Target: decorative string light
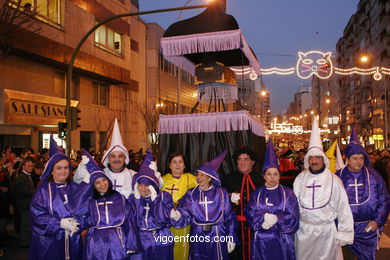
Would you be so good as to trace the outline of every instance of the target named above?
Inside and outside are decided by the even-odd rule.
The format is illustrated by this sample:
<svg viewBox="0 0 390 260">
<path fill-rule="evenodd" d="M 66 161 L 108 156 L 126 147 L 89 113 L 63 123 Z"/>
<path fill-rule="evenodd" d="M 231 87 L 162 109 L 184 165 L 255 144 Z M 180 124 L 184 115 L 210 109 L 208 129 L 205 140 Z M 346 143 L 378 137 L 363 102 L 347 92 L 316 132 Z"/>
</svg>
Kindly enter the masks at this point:
<svg viewBox="0 0 390 260">
<path fill-rule="evenodd" d="M 295 67 L 285 68 L 273 67 L 260 69 L 260 73 L 263 75 L 270 75 L 274 74 L 281 75 L 287 75 L 295 73 L 302 79 L 307 79 L 313 76 L 313 75 L 321 79 L 329 79 L 333 74 L 344 75 L 350 75 L 354 74 L 363 75 L 373 75 L 373 79 L 377 81 L 381 80 L 384 75 L 390 75 L 390 68 L 382 67 L 362 68 L 355 67 L 351 68 L 342 68 L 334 67 L 330 58 L 332 54 L 330 51 L 325 53 L 317 50 L 313 50 L 308 52 L 298 52 L 298 60 Z M 252 80 L 256 80 L 257 75 L 252 68 L 239 69 L 231 68 L 237 75 L 244 75 L 248 74 Z"/>
</svg>

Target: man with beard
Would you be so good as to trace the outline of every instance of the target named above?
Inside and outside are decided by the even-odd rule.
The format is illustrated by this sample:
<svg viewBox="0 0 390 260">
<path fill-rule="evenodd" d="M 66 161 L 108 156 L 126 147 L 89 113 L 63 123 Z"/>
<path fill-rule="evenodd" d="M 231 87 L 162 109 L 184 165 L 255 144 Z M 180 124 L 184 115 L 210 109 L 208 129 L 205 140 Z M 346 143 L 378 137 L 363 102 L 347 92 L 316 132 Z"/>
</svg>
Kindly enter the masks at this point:
<svg viewBox="0 0 390 260">
<path fill-rule="evenodd" d="M 102 163 L 105 167 L 104 172 L 111 181 L 113 185 L 113 189 L 117 191 L 123 195 L 127 199 L 132 193 L 132 178 L 135 173 L 137 173 L 132 170 L 127 169 L 126 166 L 129 162 L 129 156 L 128 151 L 124 145 L 121 136 L 117 119 L 115 119 L 111 140 L 110 146 L 105 153 L 102 160 Z M 77 171 L 74 177 L 74 181 L 78 183 L 82 181 L 89 183 L 89 174 L 85 167 L 89 160 L 90 159 L 84 156 Z M 156 169 L 155 173 L 160 182 L 160 186 L 162 187 L 162 180 L 160 175 Z"/>
<path fill-rule="evenodd" d="M 316 117 L 314 117 L 312 130 L 308 150 L 304 160 L 305 170 L 298 175 L 294 182 L 294 192 L 296 195 L 299 203 L 300 219 L 299 228 L 296 234 L 295 244 L 297 259 L 311 259 L 328 260 L 343 259 L 341 247 L 353 243 L 353 220 L 352 213 L 348 204 L 348 198 L 341 180 L 328 169 L 329 161 L 323 150 L 320 134 Z M 337 218 L 337 225 L 335 222 Z"/>
</svg>

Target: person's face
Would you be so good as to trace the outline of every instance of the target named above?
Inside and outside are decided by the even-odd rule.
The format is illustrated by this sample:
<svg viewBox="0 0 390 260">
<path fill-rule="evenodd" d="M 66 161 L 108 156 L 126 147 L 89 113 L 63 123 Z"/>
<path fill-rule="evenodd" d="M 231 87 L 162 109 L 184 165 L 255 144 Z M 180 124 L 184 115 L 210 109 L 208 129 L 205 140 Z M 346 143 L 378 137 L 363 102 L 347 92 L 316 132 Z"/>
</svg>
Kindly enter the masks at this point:
<svg viewBox="0 0 390 260">
<path fill-rule="evenodd" d="M 151 192 L 149 188 L 150 185 L 142 184 L 139 183 L 138 185 L 138 189 L 140 194 L 142 197 L 146 197 L 150 196 Z"/>
<path fill-rule="evenodd" d="M 355 155 L 351 155 L 348 159 L 348 166 L 349 170 L 354 171 L 352 172 L 357 172 L 361 170 L 363 168 L 364 164 L 364 155 L 362 154 L 353 154 Z"/>
<path fill-rule="evenodd" d="M 198 184 L 201 188 L 206 189 L 209 187 L 210 187 L 210 182 L 211 178 L 206 174 L 200 171 L 197 171 L 196 175 L 196 179 Z"/>
<path fill-rule="evenodd" d="M 115 171 L 119 171 L 123 168 L 125 161 L 126 157 L 124 153 L 119 151 L 115 151 L 110 153 L 108 160 L 112 170 Z"/>
<path fill-rule="evenodd" d="M 304 160 L 305 154 L 304 152 L 300 152 L 299 151 L 298 156 L 300 160 Z"/>
<path fill-rule="evenodd" d="M 255 163 L 255 161 L 251 160 L 250 156 L 247 154 L 242 154 L 238 156 L 237 162 L 238 166 L 238 170 L 243 174 L 247 174 L 251 172 Z"/>
<path fill-rule="evenodd" d="M 65 160 L 61 160 L 54 165 L 52 172 L 54 182 L 60 184 L 64 184 L 66 181 L 69 175 L 69 163 L 68 161 L 64 159 Z"/>
<path fill-rule="evenodd" d="M 22 166 L 22 170 L 28 173 L 31 173 L 33 169 L 34 164 L 32 163 L 34 162 L 28 161 Z"/>
<path fill-rule="evenodd" d="M 173 158 L 172 159 L 169 166 L 173 175 L 176 176 L 181 176 L 179 175 L 183 174 L 185 166 L 183 158 L 181 156 L 177 156 Z"/>
<path fill-rule="evenodd" d="M 313 171 L 317 171 L 324 167 L 324 158 L 321 156 L 309 156 L 308 161 L 310 167 Z"/>
<path fill-rule="evenodd" d="M 279 172 L 277 168 L 268 168 L 265 172 L 264 176 L 265 182 L 266 187 L 271 188 L 272 188 L 278 185 L 279 184 L 280 176 Z"/>
<path fill-rule="evenodd" d="M 107 178 L 103 177 L 99 177 L 98 180 L 97 178 L 94 184 L 95 189 L 100 193 L 106 193 L 109 187 L 109 182 Z"/>
</svg>

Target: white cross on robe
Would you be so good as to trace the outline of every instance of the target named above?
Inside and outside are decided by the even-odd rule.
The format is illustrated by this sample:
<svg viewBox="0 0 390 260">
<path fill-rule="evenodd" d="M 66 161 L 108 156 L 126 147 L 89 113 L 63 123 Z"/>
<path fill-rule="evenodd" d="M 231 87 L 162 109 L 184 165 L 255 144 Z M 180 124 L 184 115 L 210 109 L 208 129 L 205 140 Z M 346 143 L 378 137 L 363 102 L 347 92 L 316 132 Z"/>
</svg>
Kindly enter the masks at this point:
<svg viewBox="0 0 390 260">
<path fill-rule="evenodd" d="M 68 204 L 68 198 L 67 194 L 64 194 L 64 200 L 63 204 L 66 205 L 64 204 Z"/>
<path fill-rule="evenodd" d="M 205 209 L 206 221 L 210 220 L 208 218 L 208 204 L 210 204 L 214 202 L 212 201 L 207 201 L 207 196 L 205 196 L 204 201 L 200 201 L 199 203 L 200 205 L 204 205 Z"/>
<path fill-rule="evenodd" d="M 103 205 L 105 206 L 106 224 L 109 224 L 109 219 L 108 208 L 108 204 L 113 204 L 113 201 L 104 201 L 106 202 L 101 202 L 96 205 L 100 206 Z"/>
<path fill-rule="evenodd" d="M 363 183 L 357 183 L 357 179 L 354 179 L 354 184 L 349 184 L 350 187 L 353 187 L 354 185 L 355 189 L 355 200 L 357 204 L 358 202 L 358 186 L 363 186 Z"/>
<path fill-rule="evenodd" d="M 147 229 L 148 227 L 148 218 L 150 207 L 149 208 L 149 203 L 146 203 L 146 206 L 144 208 L 146 211 L 145 218 L 145 222 Z"/>
<path fill-rule="evenodd" d="M 268 198 L 267 196 L 265 202 L 267 206 L 273 206 L 273 204 L 268 202 Z"/>
</svg>

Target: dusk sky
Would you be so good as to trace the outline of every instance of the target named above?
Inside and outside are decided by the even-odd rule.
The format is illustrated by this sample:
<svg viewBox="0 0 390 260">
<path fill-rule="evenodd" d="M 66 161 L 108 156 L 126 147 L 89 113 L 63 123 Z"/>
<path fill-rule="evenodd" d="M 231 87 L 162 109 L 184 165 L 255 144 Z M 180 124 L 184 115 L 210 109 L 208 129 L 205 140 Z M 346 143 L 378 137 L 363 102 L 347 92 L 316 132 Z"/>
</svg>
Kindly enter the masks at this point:
<svg viewBox="0 0 390 260">
<path fill-rule="evenodd" d="M 235 17 L 249 44 L 256 54 L 262 68 L 269 68 L 274 66 L 284 68 L 294 67 L 297 61 L 297 51 L 305 52 L 311 50 L 331 51 L 335 53 L 337 40 L 343 35 L 343 31 L 351 16 L 357 9 L 358 0 L 227 0 L 227 13 Z M 263 80 L 271 94 L 271 110 L 274 115 L 288 108 L 289 103 L 293 100 L 293 96 L 300 84 L 310 85 L 311 80 L 302 80 L 294 74 L 287 76 L 274 75 L 268 76 L 263 76 Z M 140 11 L 183 6 L 188 0 L 140 0 Z M 165 13 L 141 16 L 147 22 L 155 22 L 159 24 L 165 29 L 170 25 L 178 20 L 179 12 Z M 182 19 L 191 18 L 205 9 L 182 11 Z M 189 5 L 205 4 L 208 0 L 193 0 Z"/>
</svg>

